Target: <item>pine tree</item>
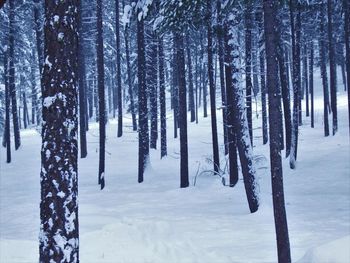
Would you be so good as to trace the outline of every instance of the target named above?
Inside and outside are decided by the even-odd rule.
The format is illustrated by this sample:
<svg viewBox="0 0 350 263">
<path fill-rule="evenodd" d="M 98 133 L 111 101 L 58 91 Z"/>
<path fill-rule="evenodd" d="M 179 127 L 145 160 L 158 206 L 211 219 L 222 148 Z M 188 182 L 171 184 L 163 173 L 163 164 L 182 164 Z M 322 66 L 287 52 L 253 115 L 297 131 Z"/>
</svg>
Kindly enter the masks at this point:
<svg viewBox="0 0 350 263">
<path fill-rule="evenodd" d="M 163 38 L 162 37 L 158 37 L 158 50 L 159 82 L 159 92 L 160 110 L 160 114 L 161 130 L 160 128 L 161 136 L 161 158 L 165 157 L 167 154 L 167 143 L 166 110 L 166 96 L 165 92 L 164 63 L 165 63 L 164 58 Z"/>
<path fill-rule="evenodd" d="M 347 84 L 348 104 L 348 108 L 349 128 L 349 135 L 350 133 L 350 5 L 347 0 L 343 0 L 343 4 L 345 16 L 344 26 L 345 36 L 345 40 L 346 58 L 346 62 L 347 80 Z"/>
<path fill-rule="evenodd" d="M 105 76 L 104 69 L 103 31 L 102 12 L 102 0 L 97 0 L 97 7 L 96 11 L 97 21 L 97 35 L 96 44 L 97 66 L 97 83 L 98 93 L 99 127 L 99 163 L 98 182 L 101 186 L 101 190 L 105 187 L 105 151 L 106 129 L 106 121 L 105 98 L 105 89 L 104 80 Z"/>
<path fill-rule="evenodd" d="M 77 96 L 77 47 L 78 43 L 77 12 L 78 8 L 77 1 L 45 1 L 45 48 L 44 53 L 46 60 L 43 71 L 43 119 L 41 161 L 41 192 L 40 215 L 41 221 L 40 234 L 39 259 L 40 263 L 55 262 L 79 262 L 79 239 L 77 194 L 78 196 L 78 173 L 77 166 L 78 152 L 77 131 L 78 127 L 77 110 L 78 101 Z"/>
<path fill-rule="evenodd" d="M 278 79 L 277 48 L 278 39 L 277 38 L 277 1 L 271 0 L 264 0 L 264 19 L 267 72 L 267 82 L 269 98 L 269 118 L 270 156 L 272 186 L 273 206 L 277 241 L 278 259 L 278 263 L 286 263 L 291 262 L 291 258 L 287 222 L 285 207 L 283 185 L 283 177 L 281 153 L 280 142 L 280 138 L 282 135 L 282 131 L 281 127 L 282 121 L 281 96 L 281 90 L 279 86 Z"/>
<path fill-rule="evenodd" d="M 117 96 L 118 120 L 118 124 L 117 137 L 121 137 L 123 133 L 123 123 L 122 102 L 122 91 L 121 70 L 121 57 L 120 36 L 120 29 L 119 22 L 120 24 L 119 17 L 119 0 L 116 0 L 115 3 L 116 23 L 115 31 L 116 37 L 116 59 L 117 73 L 116 71 L 117 77 Z"/>
</svg>

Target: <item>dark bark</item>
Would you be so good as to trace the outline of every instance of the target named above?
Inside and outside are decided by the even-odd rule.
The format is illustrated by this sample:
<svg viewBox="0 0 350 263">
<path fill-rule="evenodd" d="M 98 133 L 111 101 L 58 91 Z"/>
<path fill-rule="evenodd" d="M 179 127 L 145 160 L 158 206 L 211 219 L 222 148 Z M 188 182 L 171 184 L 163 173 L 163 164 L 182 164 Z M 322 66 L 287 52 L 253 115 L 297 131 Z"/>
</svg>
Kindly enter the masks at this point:
<svg viewBox="0 0 350 263">
<path fill-rule="evenodd" d="M 29 124 L 29 115 L 28 111 L 26 95 L 25 91 L 22 92 L 23 108 L 23 126 L 25 130 Z"/>
<path fill-rule="evenodd" d="M 213 44 L 212 21 L 211 15 L 212 11 L 212 7 L 211 0 L 207 0 L 208 28 L 207 36 L 208 44 L 208 48 L 207 52 L 208 56 L 208 67 L 209 87 L 210 93 L 211 115 L 212 138 L 213 150 L 213 160 L 214 170 L 217 174 L 220 168 L 219 150 L 218 143 L 217 127 L 216 108 L 216 88 L 214 82 L 214 78 L 213 55 Z"/>
<path fill-rule="evenodd" d="M 268 131 L 267 116 L 266 93 L 265 65 L 265 53 L 263 48 L 262 48 L 264 41 L 263 20 L 262 12 L 257 12 L 258 28 L 258 33 L 260 37 L 259 42 L 260 50 L 259 54 L 260 74 L 261 97 L 262 113 L 262 126 L 263 144 L 266 144 L 268 141 Z"/>
<path fill-rule="evenodd" d="M 253 7 L 252 5 L 252 1 L 248 0 L 247 2 L 246 0 L 245 17 L 245 71 L 246 77 L 245 81 L 246 87 L 246 105 L 247 117 L 249 129 L 250 139 L 253 146 L 253 138 L 252 115 L 252 87 L 253 89 L 252 82 L 251 66 L 252 60 L 251 62 L 252 56 L 252 11 Z"/>
<path fill-rule="evenodd" d="M 47 1 L 45 3 L 45 52 L 46 62 L 43 69 L 42 91 L 43 105 L 43 118 L 40 179 L 41 187 L 40 220 L 41 219 L 39 242 L 39 259 L 40 263 L 55 262 L 64 262 L 68 263 L 79 262 L 79 236 L 78 213 L 78 171 L 77 167 L 78 151 L 78 145 L 77 136 L 78 128 L 77 107 L 78 103 L 77 96 L 77 50 L 78 40 L 77 17 L 77 1 Z"/>
<path fill-rule="evenodd" d="M 326 48 L 325 39 L 326 35 L 325 28 L 325 8 L 323 5 L 321 8 L 320 20 L 321 18 L 320 25 L 320 35 L 319 44 L 320 52 L 319 50 L 320 58 L 320 68 L 322 80 L 323 90 L 324 113 L 324 134 L 326 137 L 329 136 L 329 122 L 328 118 L 329 102 L 329 96 L 328 81 L 326 65 Z"/>
<path fill-rule="evenodd" d="M 189 91 L 188 90 L 189 96 L 189 110 L 191 115 L 190 120 L 192 122 L 196 121 L 195 120 L 195 110 L 194 91 L 193 78 L 192 65 L 192 61 L 190 49 L 190 41 L 188 33 L 186 36 L 186 49 L 187 57 L 188 73 L 188 77 L 189 87 L 188 85 Z"/>
<path fill-rule="evenodd" d="M 291 169 L 295 169 L 297 157 L 298 139 L 298 127 L 301 123 L 300 114 L 300 90 L 301 85 L 300 68 L 300 39 L 301 32 L 300 28 L 301 22 L 300 23 L 301 17 L 300 10 L 301 9 L 297 8 L 297 13 L 296 18 L 294 20 L 295 6 L 300 4 L 295 0 L 290 0 L 290 11 L 291 27 L 292 45 L 293 67 L 292 74 L 293 72 L 292 84 L 293 82 L 293 107 L 292 130 L 291 143 L 290 166 Z"/>
<path fill-rule="evenodd" d="M 167 140 L 166 119 L 166 103 L 165 84 L 164 59 L 164 54 L 163 41 L 162 37 L 158 37 L 158 50 L 159 82 L 159 90 L 160 112 L 160 119 L 161 127 L 160 131 L 161 135 L 161 158 L 162 158 L 167 155 Z"/>
<path fill-rule="evenodd" d="M 225 60 L 224 53 L 223 31 L 222 19 L 221 4 L 221 0 L 217 0 L 217 45 L 219 60 L 220 83 L 221 93 L 222 108 L 223 120 L 224 142 L 225 151 L 225 155 L 227 155 L 229 151 L 228 142 L 227 114 L 227 110 L 226 105 L 227 105 L 226 96 L 225 79 L 224 58 Z"/>
<path fill-rule="evenodd" d="M 157 37 L 153 30 L 150 34 L 150 38 L 148 43 L 148 51 L 147 60 L 148 60 L 146 68 L 147 70 L 147 87 L 149 91 L 150 111 L 150 118 L 151 122 L 150 133 L 150 148 L 155 149 L 157 148 L 158 130 L 158 107 L 157 96 L 158 98 L 157 91 L 157 70 L 158 72 L 157 65 Z"/>
<path fill-rule="evenodd" d="M 78 42 L 78 74 L 79 96 L 79 122 L 80 130 L 79 128 L 80 136 L 80 150 L 81 158 L 85 158 L 87 155 L 87 150 L 86 127 L 86 92 L 85 69 L 85 58 L 83 40 L 82 35 L 83 37 L 82 14 L 82 4 L 83 3 L 79 2 L 78 7 L 78 31 L 79 35 Z"/>
<path fill-rule="evenodd" d="M 144 32 L 144 20 L 142 16 L 137 22 L 137 37 L 138 69 L 138 83 L 139 87 L 138 92 L 138 101 L 139 123 L 138 127 L 139 131 L 139 149 L 138 172 L 138 181 L 139 183 L 143 182 L 144 178 L 144 172 L 146 168 L 147 164 L 149 160 L 149 143 L 148 120 L 147 95 L 146 76 L 145 77 L 146 71 L 145 49 Z"/>
<path fill-rule="evenodd" d="M 130 109 L 132 117 L 133 132 L 137 130 L 137 125 L 135 107 L 134 96 L 132 87 L 131 72 L 130 60 L 129 41 L 129 25 L 125 25 L 124 38 L 125 36 L 125 50 L 126 60 L 128 79 L 128 90 L 130 102 Z"/>
<path fill-rule="evenodd" d="M 187 94 L 186 90 L 185 69 L 185 54 L 184 37 L 182 33 L 175 32 L 175 41 L 177 49 L 177 58 L 179 93 L 179 117 L 180 139 L 180 187 L 184 188 L 189 186 L 188 159 L 188 152 L 187 129 L 187 98 L 186 100 Z"/>
<path fill-rule="evenodd" d="M 309 66 L 309 85 L 310 93 L 311 111 L 310 109 L 311 117 L 311 127 L 314 128 L 314 92 L 313 77 L 313 73 L 314 55 L 314 46 L 313 41 L 311 41 L 309 51 L 310 49 Z"/>
<path fill-rule="evenodd" d="M 16 92 L 15 79 L 15 69 L 14 64 L 15 56 L 14 52 L 15 38 L 15 9 L 14 0 L 9 0 L 9 8 L 10 6 L 9 13 L 9 58 L 8 56 L 9 62 L 9 73 L 8 82 L 11 100 L 12 108 L 12 114 L 14 133 L 15 151 L 19 148 L 21 144 L 20 136 L 19 117 L 18 119 L 17 104 Z"/>
<path fill-rule="evenodd" d="M 337 92 L 336 73 L 336 69 L 335 52 L 334 48 L 333 29 L 332 7 L 336 4 L 331 0 L 327 0 L 328 20 L 328 40 L 329 56 L 330 78 L 330 92 L 331 98 L 332 120 L 332 127 L 333 134 L 334 136 L 338 129 L 337 106 Z"/>
<path fill-rule="evenodd" d="M 308 45 L 304 44 L 304 48 L 303 65 L 303 71 L 304 85 L 305 93 L 304 91 L 306 103 L 306 114 L 307 118 L 310 114 L 309 107 L 309 91 L 308 74 L 308 58 L 307 54 L 308 54 L 307 46 Z"/>
<path fill-rule="evenodd" d="M 116 35 L 116 59 L 117 73 L 116 71 L 117 79 L 117 98 L 118 118 L 118 124 L 117 137 L 121 137 L 123 133 L 123 123 L 122 102 L 122 92 L 121 71 L 121 57 L 120 36 L 119 15 L 119 0 L 115 0 L 116 24 L 116 29 L 115 27 Z"/>
<path fill-rule="evenodd" d="M 178 125 L 179 111 L 179 100 L 178 96 L 179 92 L 178 81 L 178 70 L 177 63 L 178 65 L 177 56 L 177 49 L 175 41 L 175 37 L 174 35 L 173 46 L 174 44 L 173 51 L 174 49 L 173 58 L 173 74 L 172 78 L 173 82 L 172 99 L 173 104 L 174 124 L 174 138 L 177 138 Z"/>
<path fill-rule="evenodd" d="M 345 40 L 346 58 L 346 62 L 347 80 L 347 86 L 348 104 L 348 108 L 349 128 L 349 136 L 350 134 L 350 9 L 349 11 L 350 7 L 348 0 L 343 0 L 344 11 L 345 15 L 344 28 L 345 26 L 344 32 L 345 30 Z"/>
<path fill-rule="evenodd" d="M 264 0 L 264 7 L 265 43 L 266 49 L 267 71 L 267 82 L 269 98 L 269 118 L 270 154 L 270 159 L 272 186 L 273 205 L 274 213 L 275 227 L 277 243 L 278 259 L 278 263 L 286 263 L 291 262 L 290 246 L 289 241 L 287 221 L 285 206 L 283 184 L 283 175 L 280 142 L 282 134 L 282 128 L 281 92 L 278 81 L 278 66 L 276 62 L 277 58 L 277 43 L 278 41 L 276 32 L 277 24 L 277 1 L 271 0 Z"/>
<path fill-rule="evenodd" d="M 101 186 L 101 191 L 105 185 L 105 150 L 106 128 L 106 121 L 105 90 L 104 75 L 105 77 L 104 66 L 104 60 L 103 37 L 103 33 L 102 10 L 103 6 L 102 4 L 102 0 L 97 0 L 97 7 L 96 11 L 97 23 L 97 37 L 96 41 L 97 69 L 97 83 L 98 95 L 98 99 L 99 131 L 99 165 L 98 182 Z"/>
<path fill-rule="evenodd" d="M 8 50 L 7 52 L 8 47 L 6 45 L 6 51 L 4 55 L 4 72 L 5 92 L 5 120 L 4 141 L 5 145 L 3 144 L 4 147 L 6 147 L 6 162 L 9 163 L 11 162 L 11 145 L 10 116 L 10 95 L 8 79 Z"/>
</svg>

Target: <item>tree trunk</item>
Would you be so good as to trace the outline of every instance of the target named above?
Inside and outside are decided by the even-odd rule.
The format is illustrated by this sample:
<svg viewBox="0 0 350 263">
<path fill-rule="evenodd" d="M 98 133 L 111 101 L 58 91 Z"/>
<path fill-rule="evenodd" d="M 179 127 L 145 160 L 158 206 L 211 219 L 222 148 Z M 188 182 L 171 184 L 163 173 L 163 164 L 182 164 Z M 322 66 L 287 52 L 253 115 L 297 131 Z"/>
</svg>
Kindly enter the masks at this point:
<svg viewBox="0 0 350 263">
<path fill-rule="evenodd" d="M 213 155 L 213 162 L 215 174 L 219 172 L 220 166 L 219 152 L 218 141 L 217 129 L 216 106 L 216 88 L 214 82 L 214 76 L 213 59 L 212 26 L 212 20 L 211 16 L 212 12 L 212 7 L 211 0 L 207 0 L 208 27 L 208 31 L 207 35 L 208 39 L 208 68 L 209 86 L 210 92 L 211 114 L 211 121 L 212 133 Z"/>
<path fill-rule="evenodd" d="M 227 62 L 228 65 L 232 65 L 231 71 L 232 77 L 232 85 L 227 87 L 232 93 L 233 98 L 232 103 L 234 123 L 234 131 L 236 135 L 239 154 L 247 197 L 250 210 L 253 213 L 258 210 L 259 202 L 259 198 L 257 194 L 257 190 L 258 188 L 255 176 L 256 176 L 255 168 L 253 162 L 253 155 L 251 141 L 250 142 L 248 123 L 245 108 L 243 89 L 240 84 L 240 78 L 241 70 L 240 66 L 238 32 L 232 25 L 230 29 L 224 31 L 228 34 L 225 38 L 225 43 L 228 55 Z M 238 21 L 233 21 L 233 25 L 239 24 Z M 237 20 L 237 17 L 233 18 Z"/>
<path fill-rule="evenodd" d="M 314 128 L 314 94 L 313 77 L 313 73 L 314 55 L 314 45 L 312 40 L 311 39 L 310 45 L 310 49 L 309 66 L 309 83 L 311 106 L 311 127 Z"/>
<path fill-rule="evenodd" d="M 164 65 L 164 54 L 163 41 L 162 37 L 158 37 L 158 51 L 159 81 L 159 94 L 160 108 L 161 138 L 161 158 L 162 158 L 167 155 L 167 140 L 166 119 L 166 96 L 165 92 Z"/>
<path fill-rule="evenodd" d="M 127 66 L 128 82 L 128 91 L 130 99 L 130 109 L 132 117 L 132 121 L 133 131 L 135 131 L 137 130 L 137 126 L 135 108 L 134 95 L 133 93 L 131 75 L 130 60 L 129 41 L 129 24 L 125 25 L 124 38 L 125 36 L 125 44 L 126 62 Z"/>
<path fill-rule="evenodd" d="M 96 41 L 97 69 L 97 86 L 98 92 L 99 132 L 99 165 L 98 182 L 101 186 L 101 191 L 105 185 L 105 150 L 106 128 L 106 117 L 105 94 L 105 89 L 104 78 L 105 74 L 104 69 L 104 61 L 103 38 L 103 32 L 102 9 L 102 0 L 97 0 L 97 7 L 96 11 L 97 21 L 97 37 Z"/>
<path fill-rule="evenodd" d="M 4 72 L 5 92 L 5 119 L 4 142 L 3 146 L 6 147 L 6 162 L 9 163 L 11 162 L 11 145 L 10 116 L 10 95 L 8 79 L 8 48 L 6 45 L 5 49 L 4 60 Z"/>
<path fill-rule="evenodd" d="M 304 44 L 304 48 L 303 65 L 303 73 L 305 93 L 306 105 L 306 115 L 307 117 L 310 115 L 309 108 L 309 91 L 308 74 L 308 58 L 307 54 L 308 54 L 307 46 L 308 45 Z"/>
<path fill-rule="evenodd" d="M 178 125 L 179 125 L 178 121 L 179 115 L 179 105 L 178 96 L 179 92 L 178 81 L 178 69 L 177 65 L 178 63 L 177 59 L 178 59 L 177 53 L 178 51 L 177 50 L 175 38 L 175 33 L 173 37 L 174 38 L 173 42 L 174 48 L 173 46 L 174 51 L 173 56 L 173 87 L 172 98 L 173 104 L 174 124 L 174 138 L 177 138 Z"/>
<path fill-rule="evenodd" d="M 299 107 L 300 101 L 301 103 L 300 96 L 300 88 L 301 84 L 300 69 L 300 37 L 301 33 L 300 26 L 301 22 L 300 21 L 300 11 L 298 6 L 297 10 L 297 14 L 296 21 L 294 21 L 294 8 L 296 4 L 299 5 L 295 0 L 290 0 L 290 10 L 291 28 L 292 42 L 293 64 L 293 71 L 292 69 L 293 77 L 292 81 L 293 85 L 293 115 L 292 128 L 291 143 L 290 166 L 291 169 L 295 169 L 296 165 L 297 156 L 298 138 L 298 127 L 301 122 L 300 116 L 300 112 L 301 108 Z"/>
<path fill-rule="evenodd" d="M 139 149 L 138 172 L 138 181 L 139 183 L 143 182 L 145 169 L 149 160 L 149 142 L 148 119 L 147 96 L 146 76 L 145 75 L 146 68 L 145 53 L 144 30 L 144 20 L 142 16 L 137 22 L 137 34 L 138 72 L 138 83 L 139 87 L 138 92 L 138 98 L 139 126 L 138 124 L 139 132 Z M 142 10 L 138 10 L 139 13 Z"/>
<path fill-rule="evenodd" d="M 9 7 L 10 5 L 9 14 L 9 70 L 9 79 L 8 77 L 10 95 L 11 99 L 12 109 L 12 113 L 14 133 L 15 151 L 19 148 L 21 144 L 20 136 L 19 117 L 18 119 L 17 104 L 16 92 L 15 79 L 15 69 L 14 64 L 15 56 L 14 52 L 15 30 L 15 11 L 14 0 L 9 0 Z"/>
<path fill-rule="evenodd" d="M 41 192 L 40 215 L 41 220 L 39 240 L 39 259 L 40 263 L 55 262 L 79 262 L 79 243 L 78 204 L 77 200 L 78 192 L 78 171 L 77 167 L 78 151 L 78 145 L 77 136 L 78 128 L 77 107 L 78 103 L 77 98 L 77 50 L 78 40 L 77 17 L 78 7 L 76 1 L 46 1 L 45 12 L 46 16 L 45 23 L 45 52 L 46 62 L 43 69 L 43 97 L 43 118 L 40 180 L 41 184 Z"/>
<path fill-rule="evenodd" d="M 319 44 L 320 52 L 319 50 L 320 58 L 320 68 L 322 80 L 323 90 L 324 113 L 324 134 L 326 137 L 329 136 L 329 123 L 328 119 L 329 103 L 329 96 L 328 81 L 326 65 L 326 53 L 325 36 L 326 32 L 325 31 L 325 8 L 323 5 L 321 8 L 320 20 L 321 18 L 320 25 L 320 37 Z"/>
<path fill-rule="evenodd" d="M 328 20 L 328 38 L 329 56 L 330 78 L 330 89 L 331 101 L 332 117 L 333 134 L 334 136 L 338 129 L 337 108 L 337 93 L 336 72 L 335 52 L 334 48 L 333 29 L 332 8 L 333 5 L 334 7 L 334 4 L 332 0 L 327 0 Z"/>
<path fill-rule="evenodd" d="M 350 10 L 350 6 L 347 0 L 343 0 L 343 4 L 345 16 L 344 27 L 345 27 L 344 32 L 345 30 L 345 43 L 346 55 L 346 59 L 347 85 L 348 104 L 348 108 L 349 128 L 349 136 L 350 134 Z"/>
<path fill-rule="evenodd" d="M 188 72 L 189 90 L 189 105 L 190 115 L 191 113 L 190 121 L 193 122 L 195 121 L 195 111 L 194 92 L 193 78 L 192 65 L 192 61 L 190 49 L 190 43 L 189 34 L 187 34 L 186 37 L 186 43 L 187 47 L 186 48 L 187 56 Z"/>
<path fill-rule="evenodd" d="M 116 35 L 116 59 L 117 73 L 116 71 L 117 77 L 117 96 L 118 120 L 118 124 L 117 137 L 121 137 L 123 133 L 123 123 L 122 102 L 122 91 L 121 70 L 121 55 L 120 40 L 119 11 L 119 0 L 116 0 L 115 2 L 116 22 L 116 29 L 115 27 Z"/>
<path fill-rule="evenodd" d="M 223 32 L 221 4 L 221 0 L 217 0 L 217 41 L 219 61 L 220 80 L 221 94 L 222 105 L 223 123 L 224 139 L 225 155 L 227 155 L 229 151 L 228 142 L 228 138 L 227 117 L 227 107 L 225 83 L 224 58 L 225 60 L 224 53 Z"/>
<path fill-rule="evenodd" d="M 187 100 L 185 73 L 185 56 L 184 37 L 182 33 L 175 32 L 175 41 L 177 49 L 177 63 L 178 73 L 179 95 L 179 117 L 180 139 L 180 187 L 184 188 L 189 186 L 188 161 L 188 153 L 187 130 Z"/>
<path fill-rule="evenodd" d="M 251 74 L 252 42 L 252 17 L 251 19 L 252 13 L 252 2 L 250 0 L 246 1 L 245 16 L 245 71 L 246 77 L 245 81 L 246 87 L 246 103 L 248 124 L 249 128 L 249 133 L 252 146 L 253 144 L 253 138 L 252 115 L 252 78 Z"/>
<path fill-rule="evenodd" d="M 269 97 L 269 117 L 270 153 L 270 160 L 272 184 L 272 190 L 274 214 L 275 226 L 277 242 L 278 258 L 278 263 L 286 263 L 291 262 L 290 246 L 289 241 L 287 221 L 285 206 L 283 184 L 283 175 L 280 144 L 280 138 L 282 135 L 282 126 L 281 91 L 278 82 L 278 66 L 276 62 L 277 58 L 277 44 L 278 42 L 276 29 L 277 27 L 277 1 L 271 0 L 264 0 L 264 7 L 265 43 L 266 49 L 267 71 L 267 82 Z"/>
<path fill-rule="evenodd" d="M 79 2 L 78 7 L 78 31 L 79 35 L 78 42 L 78 67 L 79 101 L 79 109 L 80 143 L 80 148 L 81 158 L 85 158 L 87 155 L 87 150 L 86 127 L 86 92 L 85 69 L 85 60 L 83 40 L 82 13 L 82 4 L 83 3 Z"/>
</svg>

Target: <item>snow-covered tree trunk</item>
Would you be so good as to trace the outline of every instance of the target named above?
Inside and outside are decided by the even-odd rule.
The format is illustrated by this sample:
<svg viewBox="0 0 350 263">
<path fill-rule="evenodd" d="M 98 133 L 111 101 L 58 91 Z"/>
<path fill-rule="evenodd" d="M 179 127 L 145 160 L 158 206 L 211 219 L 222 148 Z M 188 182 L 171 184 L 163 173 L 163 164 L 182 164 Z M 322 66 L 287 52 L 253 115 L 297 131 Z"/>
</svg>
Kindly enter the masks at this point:
<svg viewBox="0 0 350 263">
<path fill-rule="evenodd" d="M 291 262 L 290 246 L 289 241 L 287 221 L 285 206 L 283 184 L 283 177 L 281 153 L 280 142 L 282 134 L 282 120 L 281 97 L 281 90 L 278 81 L 278 70 L 277 47 L 278 43 L 277 34 L 277 9 L 278 3 L 274 0 L 264 0 L 264 19 L 267 72 L 267 81 L 269 100 L 269 117 L 270 153 L 270 158 L 272 185 L 272 189 L 274 216 L 277 242 L 278 258 L 278 263 L 287 263 Z"/>
<path fill-rule="evenodd" d="M 228 31 L 228 36 L 226 36 L 226 47 L 228 50 L 228 56 L 227 62 L 232 65 L 232 85 L 226 87 L 232 91 L 233 101 L 232 106 L 234 122 L 234 130 L 237 140 L 237 144 L 243 176 L 246 193 L 250 210 L 252 213 L 257 211 L 259 206 L 258 185 L 256 179 L 256 173 L 253 161 L 253 153 L 250 139 L 248 123 L 245 108 L 244 92 L 241 81 L 242 68 L 240 59 L 239 48 L 240 48 L 238 38 L 237 26 L 239 22 L 236 16 L 233 16 L 233 21 L 228 21 L 231 22 L 230 26 L 226 32 Z"/>
<path fill-rule="evenodd" d="M 77 194 L 78 196 L 78 178 L 77 161 L 78 153 L 77 130 L 78 126 L 77 111 L 77 52 L 78 38 L 77 19 L 78 1 L 45 1 L 45 48 L 44 52 L 45 58 L 42 83 L 43 118 L 41 160 L 42 164 L 41 171 L 41 192 L 40 215 L 41 221 L 40 234 L 39 259 L 40 263 L 57 262 L 63 263 L 74 262 L 79 262 L 79 239 Z"/>
</svg>

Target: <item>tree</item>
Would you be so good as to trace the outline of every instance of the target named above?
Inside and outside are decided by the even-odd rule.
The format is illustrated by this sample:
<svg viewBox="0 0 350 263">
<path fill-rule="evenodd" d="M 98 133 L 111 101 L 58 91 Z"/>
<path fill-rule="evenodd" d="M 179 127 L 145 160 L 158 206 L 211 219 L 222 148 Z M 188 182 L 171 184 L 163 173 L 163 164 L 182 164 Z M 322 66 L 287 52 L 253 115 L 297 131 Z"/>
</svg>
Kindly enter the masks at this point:
<svg viewBox="0 0 350 263">
<path fill-rule="evenodd" d="M 160 128 L 161 136 L 161 158 L 162 158 L 167 155 L 167 139 L 166 118 L 166 97 L 165 92 L 164 63 L 164 56 L 163 39 L 162 37 L 158 37 L 158 50 L 159 82 L 159 92 L 160 110 L 160 114 L 161 130 Z"/>
<path fill-rule="evenodd" d="M 212 137 L 213 151 L 213 160 L 214 170 L 216 173 L 219 171 L 220 165 L 219 153 L 218 144 L 217 127 L 216 114 L 216 90 L 214 82 L 214 78 L 213 57 L 213 45 L 212 40 L 213 42 L 212 29 L 212 23 L 211 19 L 212 7 L 211 0 L 207 0 L 208 28 L 207 36 L 208 38 L 208 66 L 209 88 L 210 92 L 211 114 Z"/>
<path fill-rule="evenodd" d="M 266 51 L 267 73 L 267 82 L 269 98 L 269 118 L 270 158 L 272 184 L 273 206 L 277 241 L 278 259 L 278 263 L 286 263 L 291 262 L 290 248 L 284 199 L 283 182 L 283 176 L 281 155 L 280 140 L 282 133 L 282 128 L 281 90 L 279 86 L 278 79 L 277 48 L 278 38 L 276 29 L 277 27 L 277 1 L 271 0 L 264 0 L 264 13 L 265 43 Z"/>
<path fill-rule="evenodd" d="M 237 30 L 237 26 L 239 22 L 237 15 L 231 15 L 230 19 L 234 20 L 226 23 L 230 22 L 230 26 L 226 25 L 225 32 L 227 33 L 225 37 L 225 43 L 227 58 L 227 64 L 232 65 L 231 72 L 232 79 L 231 86 L 227 86 L 227 88 L 232 95 L 232 112 L 228 113 L 228 116 L 232 114 L 234 131 L 237 139 L 237 144 L 245 188 L 250 210 L 253 213 L 257 211 L 259 206 L 258 187 L 255 176 L 257 176 L 253 162 L 253 157 L 252 146 L 250 140 L 248 123 L 245 108 L 243 89 L 240 84 L 240 80 L 241 68 L 239 54 L 239 46 Z M 230 99 L 228 96 L 227 98 L 228 102 Z"/>
<path fill-rule="evenodd" d="M 118 124 L 117 137 L 121 137 L 123 133 L 123 125 L 122 104 L 122 94 L 121 73 L 121 57 L 120 53 L 121 53 L 120 41 L 119 10 L 119 0 L 116 0 L 115 3 L 116 23 L 115 33 L 116 35 L 116 59 L 117 73 L 116 71 L 117 77 L 117 97 L 118 103 L 117 101 L 118 111 Z"/>
<path fill-rule="evenodd" d="M 144 30 L 144 19 L 141 7 L 139 7 L 137 19 L 137 43 L 138 63 L 137 67 L 138 73 L 138 83 L 139 87 L 138 92 L 138 102 L 139 122 L 138 126 L 139 132 L 139 146 L 138 169 L 138 181 L 139 183 L 143 182 L 144 178 L 144 172 L 146 168 L 147 164 L 149 160 L 149 143 L 148 120 L 147 95 L 146 77 L 145 74 L 146 68 L 145 53 Z"/>
<path fill-rule="evenodd" d="M 98 182 L 101 186 L 101 190 L 105 187 L 105 153 L 106 125 L 105 98 L 105 89 L 104 80 L 105 76 L 104 69 L 103 33 L 102 22 L 102 0 L 97 0 L 97 7 L 96 11 L 97 21 L 97 35 L 96 44 L 97 66 L 97 80 L 98 92 L 99 124 L 99 163 Z"/>
<path fill-rule="evenodd" d="M 310 43 L 309 56 L 309 87 L 310 91 L 311 107 L 311 128 L 314 128 L 314 94 L 313 75 L 314 57 L 314 44 L 312 39 Z"/>
<path fill-rule="evenodd" d="M 16 87 L 15 80 L 15 68 L 14 63 L 15 59 L 15 55 L 14 51 L 15 47 L 15 7 L 14 0 L 9 0 L 9 52 L 8 56 L 9 62 L 9 69 L 8 67 L 9 73 L 8 82 L 12 108 L 12 114 L 14 134 L 15 150 L 19 148 L 21 144 L 19 122 L 18 118 L 17 105 Z"/>
<path fill-rule="evenodd" d="M 333 28 L 332 9 L 332 5 L 334 5 L 333 1 L 329 0 L 327 0 L 328 28 L 328 37 L 329 57 L 330 79 L 330 92 L 331 98 L 332 120 L 332 127 L 333 134 L 334 136 L 338 129 L 337 108 L 337 93 L 336 72 L 335 53 L 334 49 Z"/>
<path fill-rule="evenodd" d="M 86 88 L 85 65 L 85 58 L 83 40 L 83 36 L 82 13 L 82 4 L 83 3 L 79 2 L 78 8 L 78 28 L 79 36 L 78 47 L 79 45 L 78 52 L 78 68 L 79 90 L 79 114 L 80 136 L 80 144 L 81 158 L 85 158 L 87 155 L 87 149 L 86 130 L 87 122 L 86 113 Z"/>
<path fill-rule="evenodd" d="M 346 58 L 346 62 L 347 80 L 347 84 L 348 102 L 348 108 L 349 128 L 349 135 L 350 133 L 350 9 L 349 4 L 347 0 L 344 0 L 343 3 L 345 15 L 344 27 L 345 29 L 345 38 Z"/>
<path fill-rule="evenodd" d="M 6 162 L 9 163 L 11 162 L 11 145 L 10 116 L 10 99 L 8 79 L 8 48 L 6 45 L 4 48 L 5 55 L 4 53 L 4 72 L 5 92 L 5 123 L 4 140 L 6 148 Z"/>
<path fill-rule="evenodd" d="M 39 261 L 43 263 L 50 262 L 79 262 L 78 205 L 77 201 L 78 189 L 78 172 L 77 165 L 78 153 L 77 130 L 78 126 L 77 111 L 77 48 L 78 42 L 77 13 L 78 8 L 77 1 L 45 1 L 45 48 L 44 53 L 46 60 L 43 71 L 43 92 L 42 96 L 43 102 L 43 117 L 41 163 L 41 196 L 40 211 L 41 225 L 40 230 Z"/>
</svg>

